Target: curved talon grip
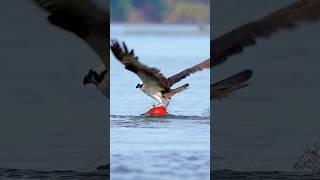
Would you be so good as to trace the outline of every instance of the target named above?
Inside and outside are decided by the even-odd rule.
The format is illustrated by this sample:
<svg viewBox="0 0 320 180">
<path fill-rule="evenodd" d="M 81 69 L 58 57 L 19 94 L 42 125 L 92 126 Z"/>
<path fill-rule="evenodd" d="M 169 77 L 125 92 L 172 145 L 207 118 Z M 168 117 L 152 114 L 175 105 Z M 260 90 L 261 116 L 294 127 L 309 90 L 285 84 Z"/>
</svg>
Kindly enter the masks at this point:
<svg viewBox="0 0 320 180">
<path fill-rule="evenodd" d="M 157 116 L 163 116 L 168 114 L 168 112 L 167 112 L 165 107 L 163 106 L 157 106 L 159 107 L 154 107 L 149 110 L 145 113 L 146 115 Z"/>
</svg>

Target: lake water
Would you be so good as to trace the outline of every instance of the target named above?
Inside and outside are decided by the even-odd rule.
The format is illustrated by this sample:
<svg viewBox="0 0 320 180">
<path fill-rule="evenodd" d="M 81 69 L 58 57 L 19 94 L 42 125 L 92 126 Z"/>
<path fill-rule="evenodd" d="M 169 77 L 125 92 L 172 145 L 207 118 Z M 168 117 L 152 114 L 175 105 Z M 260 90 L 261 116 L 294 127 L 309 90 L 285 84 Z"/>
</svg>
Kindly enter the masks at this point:
<svg viewBox="0 0 320 180">
<path fill-rule="evenodd" d="M 96 167 L 108 161 L 108 124 L 111 124 L 111 179 L 208 179 L 209 165 L 209 92 L 208 71 L 204 71 L 191 76 L 179 84 L 187 82 L 191 84 L 190 88 L 174 97 L 168 111 L 174 115 L 164 118 L 150 118 L 138 115 L 151 107 L 155 101 L 134 88 L 140 80 L 130 72 L 124 70 L 119 63 L 111 58 L 111 103 L 111 123 L 105 118 L 107 100 L 93 87 L 83 88 L 81 82 L 88 69 L 101 63 L 95 53 L 79 38 L 49 24 L 45 18 L 46 14 L 29 1 L 5 0 L 0 8 L 2 26 L 0 36 L 1 55 L 0 122 L 0 179 L 107 179 L 108 173 L 96 171 Z M 320 89 L 318 72 L 319 68 L 319 24 L 311 25 L 307 24 L 290 32 L 282 31 L 269 40 L 259 39 L 257 45 L 246 49 L 244 53 L 233 57 L 225 64 L 215 69 L 213 80 L 221 79 L 249 67 L 254 70 L 251 86 L 236 93 L 222 102 L 214 102 L 216 110 L 214 126 L 215 134 L 211 136 L 215 146 L 211 148 L 216 155 L 212 160 L 215 179 L 320 179 L 319 175 L 310 175 L 319 171 L 320 159 L 315 158 L 320 151 L 311 146 L 319 141 L 319 112 L 317 95 Z M 170 75 L 209 57 L 209 46 L 208 33 L 201 32 L 192 26 L 125 26 L 117 25 L 112 27 L 112 37 L 126 41 L 130 48 L 134 48 L 143 63 L 161 68 L 165 75 Z M 250 0 L 234 1 L 216 0 L 212 8 L 215 31 L 215 37 L 245 23 L 267 14 L 293 0 L 254 1 Z"/>
<path fill-rule="evenodd" d="M 177 86 L 190 82 L 190 88 L 173 97 L 168 110 L 171 115 L 159 118 L 153 118 L 139 115 L 150 108 L 156 102 L 134 87 L 140 82 L 138 77 L 125 69 L 111 54 L 111 89 L 110 110 L 111 114 L 110 125 L 110 143 L 111 179 L 116 180 L 136 179 L 145 180 L 178 180 L 182 179 L 199 180 L 209 179 L 210 173 L 210 127 L 209 110 L 210 106 L 209 95 L 209 69 L 190 76 L 176 85 Z M 209 32 L 199 31 L 196 26 L 140 25 L 111 25 L 111 38 L 126 42 L 127 46 L 134 49 L 141 62 L 147 65 L 159 68 L 166 77 L 198 63 L 210 57 Z"/>
</svg>

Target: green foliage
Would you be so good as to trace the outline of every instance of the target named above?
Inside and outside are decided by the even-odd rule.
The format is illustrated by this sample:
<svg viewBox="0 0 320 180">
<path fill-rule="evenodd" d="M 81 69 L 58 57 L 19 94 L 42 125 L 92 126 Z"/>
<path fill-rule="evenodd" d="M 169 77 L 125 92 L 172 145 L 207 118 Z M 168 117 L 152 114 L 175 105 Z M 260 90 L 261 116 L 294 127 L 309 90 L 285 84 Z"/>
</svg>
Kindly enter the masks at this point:
<svg viewBox="0 0 320 180">
<path fill-rule="evenodd" d="M 162 20 L 167 12 L 168 9 L 167 4 L 165 0 L 132 0 L 132 5 L 137 9 L 139 9 L 143 11 L 143 13 L 147 19 L 151 19 L 154 21 L 158 21 L 158 22 L 162 21 Z"/>
<path fill-rule="evenodd" d="M 209 20 L 209 0 L 110 0 L 110 8 L 111 20 L 114 21 L 129 22 L 127 21 L 136 22 L 156 22 L 161 23 L 165 22 L 170 23 L 184 22 L 193 23 L 207 23 Z M 130 18 L 131 14 L 133 16 Z"/>
<path fill-rule="evenodd" d="M 175 10 L 175 15 L 177 16 L 177 20 L 179 20 L 185 22 L 202 22 L 202 23 L 208 20 L 209 14 L 209 12 L 208 7 L 207 7 L 202 4 L 195 3 L 189 2 L 181 2 L 177 4 Z"/>
</svg>

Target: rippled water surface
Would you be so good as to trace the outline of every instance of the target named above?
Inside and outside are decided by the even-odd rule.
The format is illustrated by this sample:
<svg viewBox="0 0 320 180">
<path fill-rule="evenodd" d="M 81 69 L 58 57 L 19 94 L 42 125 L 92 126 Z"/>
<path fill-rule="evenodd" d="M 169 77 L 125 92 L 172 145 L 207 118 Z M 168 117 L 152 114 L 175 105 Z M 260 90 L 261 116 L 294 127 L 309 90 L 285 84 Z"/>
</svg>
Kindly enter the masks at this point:
<svg viewBox="0 0 320 180">
<path fill-rule="evenodd" d="M 209 179 L 210 173 L 210 145 L 209 92 L 209 70 L 203 71 L 189 77 L 175 86 L 190 82 L 190 88 L 183 92 L 173 97 L 168 110 L 170 115 L 163 117 L 151 117 L 140 115 L 149 109 L 156 102 L 135 88 L 136 84 L 140 81 L 136 76 L 122 67 L 112 56 L 111 61 L 111 119 L 110 124 L 111 152 L 110 156 L 111 164 L 111 178 L 115 180 L 121 179 L 160 180 L 198 179 L 202 180 Z M 209 57 L 209 33 L 198 30 L 196 26 L 161 26 L 157 25 L 145 26 L 132 26 L 112 25 L 111 38 L 126 42 L 129 48 L 134 48 L 142 63 L 161 69 L 164 75 L 169 76 L 204 60 Z"/>
</svg>

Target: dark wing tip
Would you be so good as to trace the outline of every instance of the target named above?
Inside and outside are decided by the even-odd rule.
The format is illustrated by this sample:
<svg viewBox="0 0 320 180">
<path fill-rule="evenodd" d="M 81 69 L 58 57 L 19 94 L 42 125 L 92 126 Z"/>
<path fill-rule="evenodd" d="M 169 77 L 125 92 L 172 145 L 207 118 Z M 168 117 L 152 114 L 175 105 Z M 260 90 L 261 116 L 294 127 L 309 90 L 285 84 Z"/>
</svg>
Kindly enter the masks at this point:
<svg viewBox="0 0 320 180">
<path fill-rule="evenodd" d="M 237 90 L 241 89 L 250 85 L 250 84 L 246 82 L 252 77 L 253 71 L 249 69 L 247 69 L 245 70 L 240 72 L 233 75 L 228 78 L 218 82 L 211 85 L 211 99 L 217 99 L 221 100 L 226 97 L 231 93 Z"/>
<path fill-rule="evenodd" d="M 111 41 L 111 45 L 110 45 L 112 50 L 117 50 L 115 49 L 121 50 L 122 53 L 126 53 L 132 55 L 134 54 L 133 48 L 129 53 L 128 47 L 127 49 L 127 46 L 123 40 L 122 43 L 122 48 L 120 45 L 119 41 L 115 39 L 112 39 Z"/>
<path fill-rule="evenodd" d="M 110 47 L 115 57 L 119 60 L 121 60 L 121 59 L 123 56 L 123 51 L 117 40 L 111 40 L 111 44 Z"/>
<path fill-rule="evenodd" d="M 242 83 L 250 79 L 251 79 L 252 75 L 253 75 L 253 71 L 251 69 L 247 69 L 245 70 L 240 72 L 230 77 L 230 79 L 231 79 L 235 78 L 233 79 L 237 80 L 238 83 Z"/>
<path fill-rule="evenodd" d="M 125 52 L 125 53 L 129 53 L 128 49 L 124 41 L 122 42 Z"/>
<path fill-rule="evenodd" d="M 253 74 L 253 71 L 250 69 L 246 69 L 248 70 L 243 71 L 243 75 L 247 76 L 245 77 L 251 78 Z"/>
<path fill-rule="evenodd" d="M 118 40 L 114 39 L 111 39 L 111 46 L 110 44 L 111 48 L 117 46 L 121 47 L 120 46 L 118 42 Z"/>
<path fill-rule="evenodd" d="M 132 65 L 128 64 L 129 65 L 125 65 L 125 68 L 130 71 L 134 73 L 138 73 L 138 68 Z"/>
<path fill-rule="evenodd" d="M 129 51 L 128 47 L 127 46 L 123 40 L 121 44 L 120 44 L 118 40 L 112 38 L 110 46 L 112 52 L 118 61 L 119 60 L 122 64 L 126 65 L 128 60 L 128 58 L 124 59 L 124 57 L 130 57 L 130 61 L 132 61 L 133 62 L 138 60 L 138 56 L 137 58 L 134 54 L 134 50 L 133 49 Z"/>
<path fill-rule="evenodd" d="M 80 37 L 83 38 L 87 36 L 90 30 L 90 28 L 82 18 L 76 15 L 72 12 L 66 9 L 62 9 L 64 10 L 58 10 L 51 12 L 51 13 L 48 17 L 49 22 L 53 24 L 66 30 L 74 33 Z"/>
</svg>

